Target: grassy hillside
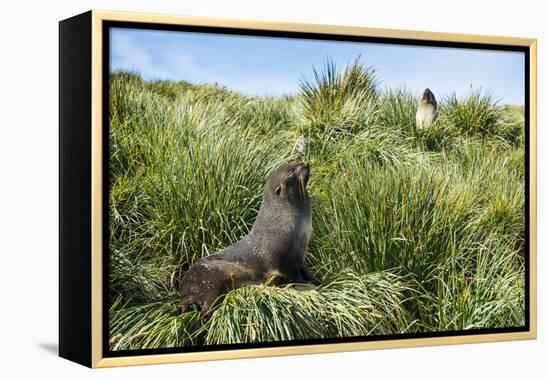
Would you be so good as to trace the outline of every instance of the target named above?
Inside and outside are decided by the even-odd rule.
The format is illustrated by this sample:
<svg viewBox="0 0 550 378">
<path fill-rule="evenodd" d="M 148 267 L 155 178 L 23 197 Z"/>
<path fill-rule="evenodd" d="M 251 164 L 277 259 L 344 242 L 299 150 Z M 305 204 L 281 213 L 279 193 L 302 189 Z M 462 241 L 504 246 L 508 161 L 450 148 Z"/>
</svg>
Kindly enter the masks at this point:
<svg viewBox="0 0 550 378">
<path fill-rule="evenodd" d="M 355 63 L 343 71 L 331 64 L 313 73 L 313 80 L 301 82 L 302 90 L 298 97 L 272 98 L 245 97 L 220 87 L 163 82 L 145 82 L 137 75 L 119 72 L 111 75 L 110 192 L 110 347 L 115 350 L 209 344 L 518 326 L 524 322 L 524 163 L 523 108 L 498 105 L 490 96 L 478 91 L 463 99 L 452 94 L 440 100 L 437 122 L 427 131 L 415 129 L 416 97 L 404 90 L 380 91 L 373 69 Z M 323 284 L 314 290 L 264 286 L 243 287 L 229 293 L 208 322 L 203 323 L 195 313 L 179 314 L 178 295 L 173 279 L 183 262 L 193 262 L 238 240 L 250 230 L 261 202 L 262 188 L 269 173 L 282 162 L 299 158 L 293 144 L 301 134 L 306 139 L 305 158 L 312 163 L 313 173 L 309 186 L 314 212 L 313 232 L 308 251 L 308 261 Z"/>
</svg>

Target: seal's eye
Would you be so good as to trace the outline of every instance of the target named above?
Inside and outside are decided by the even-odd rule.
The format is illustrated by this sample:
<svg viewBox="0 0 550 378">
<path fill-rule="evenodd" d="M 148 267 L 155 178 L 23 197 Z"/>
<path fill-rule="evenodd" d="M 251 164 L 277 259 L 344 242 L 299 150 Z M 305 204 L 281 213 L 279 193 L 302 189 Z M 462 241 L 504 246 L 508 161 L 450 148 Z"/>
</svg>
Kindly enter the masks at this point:
<svg viewBox="0 0 550 378">
<path fill-rule="evenodd" d="M 286 179 L 287 177 L 287 179 L 292 177 L 295 171 L 295 168 L 292 168 L 288 173 Z"/>
<path fill-rule="evenodd" d="M 201 311 L 202 309 L 200 305 L 201 304 L 196 303 L 192 303 L 187 306 L 188 311 Z"/>
<path fill-rule="evenodd" d="M 281 191 L 281 187 L 282 186 L 278 185 L 275 191 L 276 194 L 279 195 L 280 195 Z"/>
</svg>

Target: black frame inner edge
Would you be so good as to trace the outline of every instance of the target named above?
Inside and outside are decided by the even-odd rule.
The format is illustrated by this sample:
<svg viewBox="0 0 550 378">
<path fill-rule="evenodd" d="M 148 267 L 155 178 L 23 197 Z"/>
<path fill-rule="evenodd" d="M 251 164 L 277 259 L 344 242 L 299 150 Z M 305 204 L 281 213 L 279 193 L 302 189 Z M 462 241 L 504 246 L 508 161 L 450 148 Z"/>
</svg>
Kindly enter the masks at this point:
<svg viewBox="0 0 550 378">
<path fill-rule="evenodd" d="M 115 21 L 102 21 L 102 48 L 103 52 L 102 71 L 102 138 L 103 146 L 102 157 L 103 173 L 102 182 L 103 196 L 102 211 L 103 215 L 102 266 L 102 312 L 103 316 L 102 333 L 102 358 L 163 354 L 248 349 L 271 347 L 348 343 L 369 341 L 419 339 L 439 337 L 494 334 L 518 332 L 528 332 L 530 328 L 530 232 L 530 196 L 529 192 L 530 168 L 530 55 L 528 46 L 501 45 L 495 44 L 438 41 L 377 37 L 263 30 L 201 26 Z M 109 313 L 107 304 L 109 291 L 109 210 L 109 193 L 109 121 L 110 35 L 110 28 L 123 28 L 149 30 L 172 31 L 264 37 L 372 43 L 417 46 L 444 47 L 489 50 L 523 52 L 525 59 L 524 75 L 525 155 L 525 311 L 525 326 L 488 329 L 483 329 L 380 335 L 268 342 L 196 346 L 115 351 L 109 350 Z"/>
</svg>

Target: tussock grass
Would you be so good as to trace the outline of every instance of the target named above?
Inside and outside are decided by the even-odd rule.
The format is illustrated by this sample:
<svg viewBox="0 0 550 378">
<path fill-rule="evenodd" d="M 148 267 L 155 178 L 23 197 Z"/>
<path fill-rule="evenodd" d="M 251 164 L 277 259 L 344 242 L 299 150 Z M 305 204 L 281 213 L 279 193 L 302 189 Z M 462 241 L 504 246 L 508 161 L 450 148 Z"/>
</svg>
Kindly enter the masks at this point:
<svg viewBox="0 0 550 378">
<path fill-rule="evenodd" d="M 109 342 L 111 350 L 127 350 L 144 348 L 148 349 L 159 348 L 188 346 L 195 345 L 200 338 L 203 326 L 197 313 L 190 313 L 180 314 L 177 298 L 170 297 L 160 301 L 153 302 L 127 307 L 115 303 L 111 308 L 110 331 L 110 338 Z"/>
<path fill-rule="evenodd" d="M 453 95 L 441 100 L 438 120 L 427 130 L 415 130 L 416 97 L 404 90 L 379 91 L 374 69 L 357 61 L 340 69 L 329 61 L 324 68 L 314 70 L 313 79 L 301 81 L 301 93 L 295 97 L 252 99 L 216 86 L 194 86 L 187 83 L 145 82 L 136 74 L 121 72 L 111 75 L 110 128 L 110 347 L 117 350 L 225 343 L 232 343 L 518 326 L 524 322 L 524 108 L 500 105 L 481 90 L 462 100 Z M 192 313 L 180 315 L 174 278 L 183 262 L 191 263 L 232 243 L 248 232 L 259 208 L 265 179 L 280 163 L 298 158 L 308 159 L 314 168 L 309 188 L 313 203 L 313 231 L 307 259 L 322 283 L 319 288 L 248 286 L 229 292 L 206 323 Z M 307 144 L 301 155 L 292 148 L 300 135 Z"/>
<path fill-rule="evenodd" d="M 444 99 L 441 111 L 444 120 L 462 133 L 470 136 L 477 135 L 482 136 L 495 135 L 497 124 L 502 114 L 502 109 L 489 93 L 483 93 L 479 89 L 473 91 L 470 95 L 464 98 L 460 98 L 454 93 Z"/>
<path fill-rule="evenodd" d="M 409 92 L 403 89 L 392 89 L 387 91 L 382 97 L 380 103 L 380 117 L 381 125 L 384 129 L 393 131 L 398 130 L 402 130 L 410 133 L 414 133 L 416 129 L 416 121 L 415 119 L 418 99 Z"/>
<path fill-rule="evenodd" d="M 493 243 L 489 242 L 484 245 L 473 245 L 469 248 L 452 251 L 445 261 L 436 270 L 437 277 L 436 294 L 433 303 L 433 311 L 426 311 L 426 315 L 434 317 L 431 322 L 433 330 L 456 330 L 482 328 L 496 328 L 508 326 L 524 326 L 523 310 L 525 305 L 524 300 L 524 258 L 518 254 L 513 240 L 507 242 Z"/>
<path fill-rule="evenodd" d="M 199 341 L 208 344 L 223 344 L 340 337 L 404 332 L 414 324 L 403 305 L 411 291 L 406 279 L 391 272 L 382 272 L 359 276 L 349 272 L 343 272 L 338 278 L 326 283 L 319 291 L 305 285 L 276 287 L 260 285 L 240 288 L 229 293 L 206 323 L 202 324 L 195 313 L 180 314 L 175 300 L 170 299 L 127 308 L 115 303 L 111 325 L 111 348 L 123 350 L 138 345 L 149 348 L 179 345 L 196 345 Z"/>
<path fill-rule="evenodd" d="M 285 287 L 253 286 L 232 291 L 224 300 L 209 322 L 206 342 L 212 344 L 264 341 L 318 339 L 328 337 L 360 336 L 374 334 L 397 333 L 405 331 L 411 322 L 403 304 L 407 300 L 406 296 L 408 289 L 405 279 L 390 272 L 378 273 L 362 276 L 343 271 L 339 278 L 327 282 L 318 290 L 305 287 L 300 290 L 289 286 Z"/>
<path fill-rule="evenodd" d="M 308 127 L 321 132 L 326 136 L 333 136 L 337 134 L 354 132 L 367 127 L 377 118 L 375 102 L 379 95 L 374 67 L 366 66 L 357 58 L 351 65 L 340 71 L 335 63 L 329 60 L 321 70 L 313 69 L 313 78 L 309 80 L 304 78 L 301 82 L 301 99 L 304 111 L 304 116 L 308 123 Z"/>
</svg>

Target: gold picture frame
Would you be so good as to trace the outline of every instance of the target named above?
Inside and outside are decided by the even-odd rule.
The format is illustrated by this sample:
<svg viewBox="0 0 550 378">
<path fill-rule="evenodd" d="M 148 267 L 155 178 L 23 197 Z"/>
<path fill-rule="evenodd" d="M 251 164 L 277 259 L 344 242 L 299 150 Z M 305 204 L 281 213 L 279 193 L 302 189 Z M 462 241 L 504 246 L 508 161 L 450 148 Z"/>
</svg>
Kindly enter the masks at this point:
<svg viewBox="0 0 550 378">
<path fill-rule="evenodd" d="M 91 367 L 105 367 L 288 355 L 473 343 L 535 339 L 537 334 L 536 279 L 536 195 L 537 183 L 536 179 L 537 69 L 537 39 L 429 32 L 328 25 L 264 22 L 254 21 L 93 10 L 60 23 L 60 287 L 60 356 Z M 526 119 L 529 129 L 528 146 L 528 210 L 529 214 L 528 247 L 528 329 L 520 332 L 476 334 L 453 336 L 438 336 L 368 341 L 204 351 L 189 353 L 136 354 L 117 357 L 105 357 L 104 352 L 104 298 L 103 287 L 106 281 L 103 274 L 104 182 L 104 142 L 103 127 L 106 106 L 104 61 L 105 55 L 105 28 L 108 22 L 152 24 L 159 26 L 186 26 L 297 33 L 329 34 L 335 36 L 347 36 L 484 45 L 517 46 L 527 50 L 529 64 L 526 68 L 529 75 L 525 84 L 529 87 Z M 90 166 L 71 163 L 72 158 L 79 159 L 81 155 Z M 75 204 L 84 200 L 81 211 L 71 210 Z M 69 147 L 79 139 L 81 147 Z M 80 66 L 80 71 L 76 72 L 71 62 Z M 75 351 L 79 343 L 85 346 Z M 81 186 L 74 185 L 76 179 Z"/>
</svg>

